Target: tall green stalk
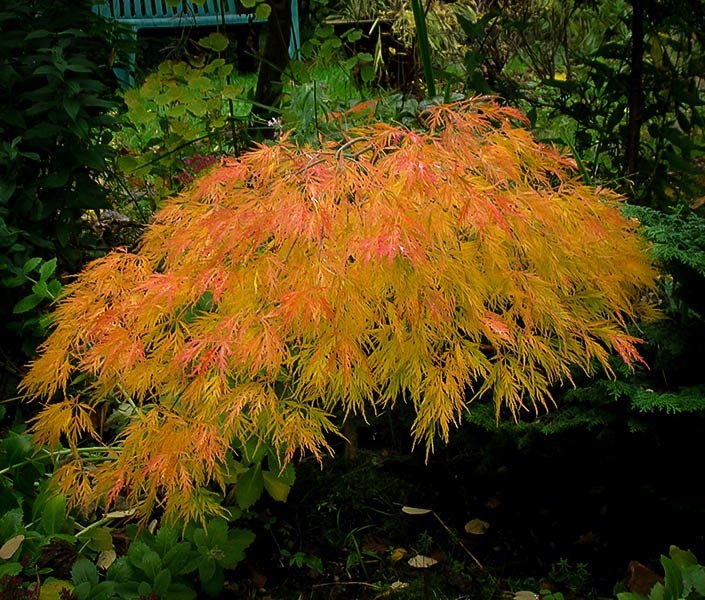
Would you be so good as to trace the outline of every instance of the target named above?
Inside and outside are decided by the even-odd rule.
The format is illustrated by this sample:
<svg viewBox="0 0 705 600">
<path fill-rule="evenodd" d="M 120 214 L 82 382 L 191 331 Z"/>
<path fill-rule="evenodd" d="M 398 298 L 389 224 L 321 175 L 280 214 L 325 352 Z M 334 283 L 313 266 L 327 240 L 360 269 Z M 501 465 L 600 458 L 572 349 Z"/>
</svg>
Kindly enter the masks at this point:
<svg viewBox="0 0 705 600">
<path fill-rule="evenodd" d="M 431 56 L 431 51 L 426 24 L 425 14 L 420 0 L 412 0 L 412 5 L 418 43 L 423 66 L 424 74 L 427 85 L 427 94 L 429 98 L 435 97 L 436 93 Z"/>
</svg>

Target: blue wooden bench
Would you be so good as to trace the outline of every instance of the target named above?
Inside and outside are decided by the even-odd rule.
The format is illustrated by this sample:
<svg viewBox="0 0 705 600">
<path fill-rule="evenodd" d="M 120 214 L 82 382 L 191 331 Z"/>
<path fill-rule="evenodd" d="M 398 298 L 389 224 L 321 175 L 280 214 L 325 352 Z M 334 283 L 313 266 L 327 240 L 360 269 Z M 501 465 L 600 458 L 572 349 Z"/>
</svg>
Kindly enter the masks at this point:
<svg viewBox="0 0 705 600">
<path fill-rule="evenodd" d="M 94 11 L 104 17 L 114 19 L 121 23 L 131 27 L 135 35 L 142 29 L 180 29 L 194 27 L 207 27 L 241 25 L 266 22 L 256 19 L 254 14 L 242 14 L 237 11 L 236 0 L 207 0 L 198 4 L 185 0 L 177 7 L 168 7 L 164 0 L 103 0 L 94 5 Z M 299 0 L 291 0 L 292 28 L 289 50 L 290 56 L 294 56 L 300 44 L 299 25 Z M 126 72 L 115 70 L 122 83 L 131 82 Z M 134 56 L 130 59 L 134 64 Z"/>
</svg>

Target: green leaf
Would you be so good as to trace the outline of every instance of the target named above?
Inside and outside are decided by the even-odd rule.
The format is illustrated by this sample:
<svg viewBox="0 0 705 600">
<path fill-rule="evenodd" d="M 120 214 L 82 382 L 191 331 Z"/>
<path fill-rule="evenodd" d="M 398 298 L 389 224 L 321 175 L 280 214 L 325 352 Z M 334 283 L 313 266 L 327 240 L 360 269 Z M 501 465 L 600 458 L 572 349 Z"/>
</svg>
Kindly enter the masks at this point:
<svg viewBox="0 0 705 600">
<path fill-rule="evenodd" d="M 206 529 L 198 529 L 194 534 L 194 541 L 201 551 L 206 551 L 220 546 L 225 543 L 228 537 L 228 524 L 224 519 L 214 518 L 207 523 Z"/>
<path fill-rule="evenodd" d="M 255 18 L 259 20 L 265 20 L 269 18 L 271 11 L 271 7 L 265 3 L 261 3 L 257 5 L 255 12 Z"/>
<path fill-rule="evenodd" d="M 690 550 L 683 550 L 673 544 L 669 549 L 669 556 L 678 567 L 683 568 L 698 564 L 697 558 L 695 556 Z"/>
<path fill-rule="evenodd" d="M 668 594 L 664 585 L 659 582 L 654 585 L 651 591 L 648 598 L 650 600 L 680 600 L 680 597 L 672 597 Z"/>
<path fill-rule="evenodd" d="M 242 529 L 235 529 L 230 532 L 228 540 L 221 548 L 223 555 L 219 562 L 224 568 L 233 568 L 245 558 L 245 551 L 253 542 L 256 536 L 253 531 Z"/>
<path fill-rule="evenodd" d="M 160 597 L 168 597 L 167 591 L 171 583 L 171 572 L 167 569 L 163 569 L 158 572 L 154 579 L 153 591 Z"/>
<path fill-rule="evenodd" d="M 241 0 L 242 6 L 245 8 L 253 8 L 256 4 L 258 0 Z"/>
<path fill-rule="evenodd" d="M 268 449 L 267 446 L 255 437 L 250 437 L 244 444 L 241 449 L 243 457 L 243 459 L 251 463 L 257 463 L 261 462 L 267 453 Z"/>
<path fill-rule="evenodd" d="M 162 525 L 154 537 L 153 547 L 163 558 L 167 553 L 167 552 L 177 544 L 179 535 L 176 528 Z"/>
<path fill-rule="evenodd" d="M 95 527 L 78 536 L 80 540 L 88 546 L 92 550 L 96 552 L 100 552 L 109 550 L 113 548 L 113 544 L 112 533 L 110 529 L 106 527 Z"/>
<path fill-rule="evenodd" d="M 291 486 L 276 474 L 270 471 L 264 471 L 262 472 L 264 487 L 272 498 L 281 502 L 286 502 Z"/>
<path fill-rule="evenodd" d="M 217 566 L 216 562 L 214 558 L 209 556 L 205 556 L 200 560 L 198 569 L 199 573 L 199 577 L 202 583 L 206 582 L 213 578 L 215 574 Z"/>
<path fill-rule="evenodd" d="M 221 52 L 227 48 L 229 44 L 229 41 L 227 37 L 220 33 L 214 32 L 201 39 L 197 43 L 202 47 L 217 52 Z"/>
<path fill-rule="evenodd" d="M 26 261 L 22 268 L 22 273 L 26 275 L 35 269 L 43 260 L 39 257 L 33 257 Z"/>
<path fill-rule="evenodd" d="M 62 290 L 62 285 L 60 281 L 56 279 L 52 279 L 52 280 L 48 282 L 48 290 L 52 298 L 57 298 L 60 294 Z"/>
<path fill-rule="evenodd" d="M 150 595 L 153 590 L 151 586 L 148 582 L 142 581 L 137 585 L 137 591 L 140 597 L 146 597 Z"/>
<path fill-rule="evenodd" d="M 180 542 L 172 546 L 169 550 L 162 554 L 163 558 L 162 561 L 164 566 L 169 569 L 173 575 L 183 575 L 193 572 L 197 567 L 197 563 L 193 559 L 196 554 L 192 549 L 192 545 L 187 542 Z"/>
<path fill-rule="evenodd" d="M 195 600 L 197 596 L 195 591 L 184 584 L 179 583 L 177 584 L 172 584 L 168 591 L 168 600 Z"/>
<path fill-rule="evenodd" d="M 698 594 L 705 597 L 705 567 L 701 565 L 697 564 L 695 565 L 689 565 L 683 569 L 683 585 L 684 583 L 686 597 L 693 590 Z"/>
<path fill-rule="evenodd" d="M 200 580 L 201 586 L 206 595 L 215 598 L 220 597 L 223 589 L 224 581 L 224 574 L 222 569 L 216 565 L 213 573 L 210 577 L 206 578 L 201 577 Z"/>
<path fill-rule="evenodd" d="M 200 117 L 204 117 L 207 112 L 207 105 L 203 100 L 199 99 L 194 99 L 189 102 L 187 107 L 188 111 L 192 113 L 195 116 Z"/>
<path fill-rule="evenodd" d="M 23 298 L 14 306 L 13 311 L 14 314 L 20 314 L 28 312 L 32 310 L 41 303 L 44 298 L 40 296 L 32 294 L 34 295 L 27 296 Z"/>
<path fill-rule="evenodd" d="M 32 287 L 32 292 L 38 297 L 42 299 L 52 299 L 50 292 L 49 293 L 47 282 L 43 280 L 36 282 Z"/>
<path fill-rule="evenodd" d="M 55 273 L 57 264 L 57 258 L 55 257 L 48 261 L 43 264 L 42 265 L 39 271 L 41 281 L 46 281 Z"/>
<path fill-rule="evenodd" d="M 252 466 L 240 479 L 237 484 L 235 492 L 235 496 L 239 506 L 244 510 L 250 507 L 260 498 L 264 488 L 264 481 L 261 464 L 259 463 Z"/>
<path fill-rule="evenodd" d="M 75 120 L 77 116 L 81 106 L 77 99 L 73 98 L 64 98 L 63 103 L 64 108 L 66 112 L 72 120 Z"/>
<path fill-rule="evenodd" d="M 40 523 L 43 530 L 47 535 L 52 535 L 61 533 L 65 528 L 68 522 L 67 515 L 66 499 L 61 495 L 57 495 L 50 498 L 46 503 L 42 511 Z"/>
<path fill-rule="evenodd" d="M 93 563 L 87 559 L 83 558 L 75 562 L 71 570 L 73 584 L 77 587 L 80 585 L 85 583 L 92 587 L 98 584 L 99 579 L 97 569 Z"/>
<path fill-rule="evenodd" d="M 366 64 L 361 67 L 360 72 L 360 76 L 363 82 L 370 83 L 374 80 L 375 76 L 375 70 L 373 66 L 369 64 Z"/>
<path fill-rule="evenodd" d="M 34 446 L 29 435 L 25 433 L 8 432 L 0 445 L 3 460 L 0 464 L 3 468 L 11 467 L 15 464 L 23 461 L 29 457 L 34 453 Z M 0 521 L 1 524 L 8 515 L 5 515 Z M 2 529 L 0 526 L 0 540 L 2 535 Z M 21 515 L 19 521 L 21 524 Z"/>
<path fill-rule="evenodd" d="M 150 578 L 154 578 L 161 569 L 162 563 L 158 554 L 143 542 L 136 541 L 131 543 L 128 552 L 128 557 L 131 563 Z"/>
<path fill-rule="evenodd" d="M 680 568 L 675 561 L 664 556 L 661 556 L 661 564 L 663 565 L 665 576 L 665 598 L 671 600 L 677 600 L 681 598 L 683 591 L 683 580 Z"/>
<path fill-rule="evenodd" d="M 135 576 L 134 571 L 130 565 L 128 558 L 124 556 L 117 559 L 108 569 L 106 577 L 113 581 L 120 583 L 128 583 L 133 581 Z"/>
<path fill-rule="evenodd" d="M 13 537 L 23 529 L 23 515 L 22 510 L 18 508 L 9 511 L 0 518 L 0 542 L 4 543 L 9 539 Z"/>
<path fill-rule="evenodd" d="M 9 562 L 0 564 L 0 578 L 7 576 L 15 576 L 19 574 L 23 571 L 23 567 L 21 563 L 17 562 Z"/>
</svg>

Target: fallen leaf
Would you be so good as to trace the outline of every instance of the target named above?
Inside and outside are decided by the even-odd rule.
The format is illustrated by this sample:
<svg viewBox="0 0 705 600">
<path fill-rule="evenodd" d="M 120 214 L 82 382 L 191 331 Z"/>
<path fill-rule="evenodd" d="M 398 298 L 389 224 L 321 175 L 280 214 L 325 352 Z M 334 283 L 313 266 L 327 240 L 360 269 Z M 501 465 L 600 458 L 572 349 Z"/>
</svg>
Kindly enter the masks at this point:
<svg viewBox="0 0 705 600">
<path fill-rule="evenodd" d="M 477 518 L 469 521 L 465 524 L 464 528 L 465 532 L 470 534 L 477 535 L 483 535 L 491 525 L 487 522 Z"/>
<path fill-rule="evenodd" d="M 524 590 L 523 591 L 519 591 L 514 594 L 514 600 L 539 600 L 539 595 L 533 592 Z"/>
<path fill-rule="evenodd" d="M 11 538 L 4 543 L 0 549 L 0 559 L 9 560 L 15 553 L 21 545 L 25 538 L 25 537 L 22 533 Z"/>
<path fill-rule="evenodd" d="M 407 506 L 403 506 L 402 510 L 405 514 L 414 515 L 424 515 L 433 512 L 429 509 L 419 508 Z"/>
<path fill-rule="evenodd" d="M 100 569 L 106 570 L 116 559 L 116 553 L 114 549 L 111 549 L 100 552 L 96 561 L 96 566 Z"/>
<path fill-rule="evenodd" d="M 134 509 L 112 511 L 105 514 L 105 518 L 116 519 L 128 517 L 132 516 L 136 513 L 136 509 L 132 508 Z"/>
<path fill-rule="evenodd" d="M 390 590 L 396 591 L 404 589 L 408 587 L 409 585 L 408 583 L 400 581 L 397 580 L 390 585 Z"/>
<path fill-rule="evenodd" d="M 391 559 L 393 562 L 397 562 L 406 556 L 407 550 L 403 548 L 395 548 L 391 553 Z"/>
<path fill-rule="evenodd" d="M 428 568 L 433 566 L 439 562 L 436 559 L 429 557 L 421 555 L 417 555 L 408 560 L 409 565 L 414 568 Z"/>
</svg>

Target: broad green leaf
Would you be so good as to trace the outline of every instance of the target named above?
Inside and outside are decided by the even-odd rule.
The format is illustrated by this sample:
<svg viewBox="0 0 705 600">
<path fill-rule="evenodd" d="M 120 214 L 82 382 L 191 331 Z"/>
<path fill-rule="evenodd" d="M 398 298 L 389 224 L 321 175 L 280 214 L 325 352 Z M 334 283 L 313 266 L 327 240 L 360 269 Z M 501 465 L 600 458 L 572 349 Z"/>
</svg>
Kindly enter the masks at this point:
<svg viewBox="0 0 705 600">
<path fill-rule="evenodd" d="M 40 522 L 43 530 L 47 535 L 53 535 L 62 533 L 68 523 L 66 501 L 65 497 L 61 495 L 55 495 L 48 499 L 42 510 Z"/>
<path fill-rule="evenodd" d="M 171 572 L 167 569 L 161 569 L 154 578 L 153 591 L 160 597 L 168 597 L 167 592 L 171 584 Z"/>
<path fill-rule="evenodd" d="M 216 562 L 214 558 L 210 556 L 204 556 L 200 559 L 198 570 L 200 579 L 202 583 L 206 582 L 212 579 L 216 572 L 217 566 Z"/>
<path fill-rule="evenodd" d="M 655 584 L 650 592 L 648 599 L 651 600 L 681 600 L 679 596 L 671 596 L 664 585 L 659 582 Z"/>
<path fill-rule="evenodd" d="M 42 259 L 38 257 L 33 257 L 26 261 L 22 268 L 22 273 L 27 274 L 34 270 L 42 261 Z"/>
<path fill-rule="evenodd" d="M 221 548 L 223 555 L 219 562 L 224 568 L 233 568 L 245 558 L 245 550 L 252 544 L 255 539 L 255 535 L 253 531 L 242 529 L 235 529 L 230 532 L 228 540 Z"/>
<path fill-rule="evenodd" d="M 93 563 L 87 559 L 81 558 L 76 561 L 71 569 L 72 581 L 76 587 L 85 583 L 91 586 L 97 585 L 99 579 L 97 569 Z"/>
<path fill-rule="evenodd" d="M 127 555 L 131 563 L 149 577 L 153 579 L 161 569 L 162 565 L 159 555 L 143 542 L 135 541 L 130 544 Z"/>
<path fill-rule="evenodd" d="M 101 552 L 111 550 L 113 547 L 112 531 L 106 527 L 95 527 L 78 536 L 81 541 L 86 544 L 92 550 L 96 552 Z"/>
<path fill-rule="evenodd" d="M 23 571 L 23 567 L 21 563 L 17 562 L 8 562 L 0 564 L 0 579 L 5 576 L 15 576 Z"/>
<path fill-rule="evenodd" d="M 675 561 L 662 555 L 661 560 L 664 569 L 665 579 L 664 583 L 665 589 L 665 598 L 670 599 L 677 600 L 681 598 L 683 591 L 683 580 L 680 568 Z"/>
<path fill-rule="evenodd" d="M 216 567 L 213 573 L 210 577 L 206 578 L 200 577 L 200 583 L 202 588 L 206 595 L 215 598 L 220 597 L 223 589 L 224 581 L 224 573 L 222 568 L 216 566 Z"/>
<path fill-rule="evenodd" d="M 197 565 L 195 558 L 196 554 L 192 549 L 192 544 L 185 542 L 181 542 L 174 545 L 167 551 L 163 555 L 163 565 L 170 570 L 173 575 L 182 575 L 190 573 L 197 569 Z"/>
<path fill-rule="evenodd" d="M 674 563 L 681 568 L 698 564 L 697 558 L 695 556 L 690 550 L 683 550 L 676 546 L 671 546 L 669 550 L 669 554 Z"/>
<path fill-rule="evenodd" d="M 168 591 L 168 600 L 195 600 L 197 596 L 196 592 L 192 589 L 186 585 L 181 583 L 177 583 L 171 585 Z"/>
<path fill-rule="evenodd" d="M 32 294 L 21 299 L 13 308 L 13 314 L 22 314 L 28 312 L 32 310 L 42 302 L 44 298 L 40 296 Z"/>
<path fill-rule="evenodd" d="M 206 115 L 207 111 L 207 105 L 203 100 L 199 99 L 193 99 L 187 106 L 187 110 L 197 117 L 202 117 Z"/>
<path fill-rule="evenodd" d="M 227 48 L 229 44 L 228 37 L 220 33 L 214 32 L 207 36 L 198 40 L 198 44 L 203 47 L 217 52 L 221 52 Z"/>
<path fill-rule="evenodd" d="M 281 502 L 286 502 L 291 486 L 275 474 L 270 471 L 262 471 L 264 487 L 272 498 Z"/>
<path fill-rule="evenodd" d="M 255 12 L 255 18 L 258 19 L 265 20 L 269 18 L 271 11 L 271 7 L 266 3 L 261 3 L 257 5 Z"/>
<path fill-rule="evenodd" d="M 159 529 L 154 537 L 154 541 L 153 545 L 160 555 L 164 557 L 168 551 L 176 545 L 178 541 L 179 533 L 176 528 L 162 525 Z"/>
<path fill-rule="evenodd" d="M 72 120 L 75 120 L 81 107 L 80 103 L 77 99 L 73 98 L 64 98 L 63 103 L 64 108 L 66 112 Z"/>
<path fill-rule="evenodd" d="M 49 291 L 47 282 L 41 279 L 35 283 L 32 287 L 32 292 L 40 298 L 45 299 L 53 299 Z"/>
<path fill-rule="evenodd" d="M 698 594 L 705 597 L 705 566 L 697 564 L 695 565 L 689 565 L 683 568 L 683 580 L 686 596 L 693 590 Z"/>
<path fill-rule="evenodd" d="M 9 511 L 0 518 L 0 541 L 4 542 L 13 537 L 23 529 L 23 512 L 20 508 Z"/>
<path fill-rule="evenodd" d="M 264 479 L 263 477 L 261 463 L 257 463 L 250 468 L 240 479 L 236 485 L 235 494 L 239 507 L 244 510 L 251 507 L 261 496 L 264 486 Z"/>
<path fill-rule="evenodd" d="M 245 443 L 242 448 L 243 459 L 251 463 L 258 463 L 263 460 L 268 451 L 266 444 L 262 443 L 257 437 L 250 437 Z"/>
<path fill-rule="evenodd" d="M 0 466 L 4 468 L 11 468 L 15 465 L 25 460 L 34 453 L 34 446 L 29 435 L 25 433 L 11 432 L 7 433 L 0 444 L 0 448 L 2 449 Z M 0 519 L 1 524 L 6 518 L 11 518 L 9 516 L 14 513 L 9 513 Z M 2 539 L 2 527 L 0 527 L 0 539 Z M 19 520 L 19 524 L 23 521 L 20 513 Z"/>
<path fill-rule="evenodd" d="M 51 260 L 47 261 L 41 266 L 39 272 L 41 281 L 46 281 L 55 273 L 57 264 L 57 258 L 52 258 Z"/>
</svg>

